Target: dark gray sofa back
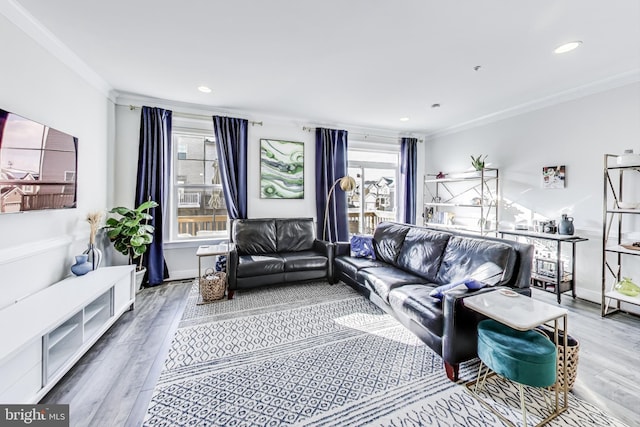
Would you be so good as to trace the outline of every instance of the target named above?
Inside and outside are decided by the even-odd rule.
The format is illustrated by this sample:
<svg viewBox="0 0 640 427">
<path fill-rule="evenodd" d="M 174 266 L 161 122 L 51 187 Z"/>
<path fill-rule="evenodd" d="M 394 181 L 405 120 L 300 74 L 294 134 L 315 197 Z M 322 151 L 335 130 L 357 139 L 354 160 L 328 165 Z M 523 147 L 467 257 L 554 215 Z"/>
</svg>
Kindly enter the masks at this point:
<svg viewBox="0 0 640 427">
<path fill-rule="evenodd" d="M 459 281 L 472 277 L 488 283 L 520 288 L 530 288 L 531 266 L 533 258 L 533 245 L 494 237 L 481 237 L 480 236 L 392 222 L 381 222 L 374 232 L 373 243 L 377 258 L 398 267 L 423 277 L 434 283 L 443 284 Z"/>
<path fill-rule="evenodd" d="M 437 277 L 445 247 L 452 235 L 445 232 L 415 227 L 411 227 L 406 235 L 397 260 L 398 266 L 405 270 L 412 272 L 434 283 L 437 281 Z"/>
<path fill-rule="evenodd" d="M 232 220 L 231 231 L 231 242 L 235 242 L 239 255 L 253 255 L 282 252 L 294 252 L 312 249 L 315 238 L 315 226 L 312 218 L 299 218 L 277 219 L 238 219 Z"/>
<path fill-rule="evenodd" d="M 295 252 L 309 250 L 313 248 L 315 237 L 315 226 L 312 218 L 296 218 L 292 219 L 276 219 L 277 252 Z"/>
<path fill-rule="evenodd" d="M 405 237 L 409 230 L 408 225 L 389 222 L 381 222 L 375 229 L 373 238 L 373 242 L 376 258 L 377 259 L 393 265 L 397 266 L 396 262 L 403 244 Z"/>
<path fill-rule="evenodd" d="M 235 243 L 238 253 L 242 255 L 252 255 L 270 253 L 276 253 L 276 227 L 275 220 L 271 219 L 238 219 L 232 220 L 231 235 L 231 241 Z"/>
<path fill-rule="evenodd" d="M 448 242 L 443 254 L 442 261 L 437 276 L 437 283 L 451 283 L 470 278 L 492 285 L 501 285 L 509 282 L 513 273 L 516 257 L 515 249 L 507 243 L 486 240 L 479 238 L 453 236 Z"/>
</svg>

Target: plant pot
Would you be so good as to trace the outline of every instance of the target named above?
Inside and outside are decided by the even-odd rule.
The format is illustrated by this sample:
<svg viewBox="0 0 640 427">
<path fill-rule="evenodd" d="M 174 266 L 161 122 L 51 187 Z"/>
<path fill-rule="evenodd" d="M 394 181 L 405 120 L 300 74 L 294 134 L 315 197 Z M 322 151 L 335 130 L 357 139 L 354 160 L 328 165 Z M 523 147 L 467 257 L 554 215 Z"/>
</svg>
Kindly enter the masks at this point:
<svg viewBox="0 0 640 427">
<path fill-rule="evenodd" d="M 142 284 L 146 273 L 146 268 L 142 266 L 142 269 L 138 270 L 137 269 L 135 273 L 136 283 L 136 292 L 138 292 L 143 289 L 142 288 Z"/>
</svg>

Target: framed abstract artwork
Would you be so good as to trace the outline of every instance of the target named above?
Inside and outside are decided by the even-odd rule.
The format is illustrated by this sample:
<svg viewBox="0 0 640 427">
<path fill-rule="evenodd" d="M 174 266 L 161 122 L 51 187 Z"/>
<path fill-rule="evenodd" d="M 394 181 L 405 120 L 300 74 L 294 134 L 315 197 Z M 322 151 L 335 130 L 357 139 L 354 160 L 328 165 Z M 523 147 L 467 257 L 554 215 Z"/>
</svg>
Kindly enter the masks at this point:
<svg viewBox="0 0 640 427">
<path fill-rule="evenodd" d="M 566 168 L 564 164 L 559 166 L 549 166 L 543 167 L 542 174 L 543 179 L 542 184 L 543 188 L 548 189 L 554 189 L 565 188 L 565 182 Z"/>
<path fill-rule="evenodd" d="M 261 198 L 276 199 L 304 199 L 304 143 L 269 139 L 260 139 L 260 186 Z"/>
</svg>

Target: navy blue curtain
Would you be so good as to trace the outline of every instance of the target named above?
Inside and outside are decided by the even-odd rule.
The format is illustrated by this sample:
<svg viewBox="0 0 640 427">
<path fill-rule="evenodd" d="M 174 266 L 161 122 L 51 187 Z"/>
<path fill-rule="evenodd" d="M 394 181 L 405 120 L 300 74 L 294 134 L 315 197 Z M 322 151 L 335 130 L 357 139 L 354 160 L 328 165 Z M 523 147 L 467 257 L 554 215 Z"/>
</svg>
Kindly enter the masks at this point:
<svg viewBox="0 0 640 427">
<path fill-rule="evenodd" d="M 412 224 L 416 224 L 416 203 L 417 167 L 417 138 L 410 138 L 402 137 L 401 142 L 400 175 L 400 189 L 399 198 L 401 201 L 399 204 L 399 220 L 405 223 Z"/>
<path fill-rule="evenodd" d="M 163 245 L 164 219 L 168 211 L 171 150 L 172 113 L 173 111 L 143 106 L 141 116 L 137 178 L 135 201 L 136 207 L 148 200 L 156 201 L 160 205 L 149 212 L 153 217 L 150 224 L 154 226 L 154 239 L 143 258 L 143 264 L 147 269 L 146 277 L 150 287 L 162 284 L 163 280 L 169 277 L 163 251 Z"/>
<path fill-rule="evenodd" d="M 328 216 L 326 227 L 326 236 L 323 236 L 328 193 L 337 180 L 347 175 L 347 146 L 348 132 L 344 130 L 339 130 L 316 128 L 316 203 L 318 234 L 319 238 L 332 242 L 349 240 L 347 194 L 337 186 L 330 198 Z"/>
<path fill-rule="evenodd" d="M 213 116 L 214 129 L 222 186 L 228 213 L 230 219 L 240 219 L 247 218 L 247 134 L 248 120 L 228 117 Z"/>
</svg>

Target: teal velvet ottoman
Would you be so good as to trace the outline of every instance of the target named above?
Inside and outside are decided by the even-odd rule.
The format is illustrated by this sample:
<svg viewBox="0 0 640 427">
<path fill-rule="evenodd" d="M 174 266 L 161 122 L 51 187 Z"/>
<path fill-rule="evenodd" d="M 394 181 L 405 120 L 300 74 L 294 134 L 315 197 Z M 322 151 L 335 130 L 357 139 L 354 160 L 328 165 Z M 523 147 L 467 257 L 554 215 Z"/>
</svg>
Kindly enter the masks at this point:
<svg viewBox="0 0 640 427">
<path fill-rule="evenodd" d="M 476 382 L 476 388 L 480 380 L 483 364 L 489 368 L 484 375 L 485 379 L 489 369 L 497 374 L 518 384 L 524 423 L 526 426 L 526 408 L 524 404 L 524 397 L 523 384 L 534 387 L 548 387 L 556 383 L 557 357 L 557 350 L 553 342 L 543 335 L 533 330 L 523 331 L 516 330 L 494 320 L 482 320 L 478 325 L 478 346 L 477 350 L 481 363 Z"/>
</svg>

